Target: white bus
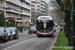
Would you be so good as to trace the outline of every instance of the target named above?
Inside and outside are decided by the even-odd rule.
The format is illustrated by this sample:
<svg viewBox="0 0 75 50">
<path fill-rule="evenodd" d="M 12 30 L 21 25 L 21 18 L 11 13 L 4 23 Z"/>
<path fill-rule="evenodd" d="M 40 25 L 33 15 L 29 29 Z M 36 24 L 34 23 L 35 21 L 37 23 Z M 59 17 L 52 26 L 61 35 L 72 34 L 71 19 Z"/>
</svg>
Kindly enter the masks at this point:
<svg viewBox="0 0 75 50">
<path fill-rule="evenodd" d="M 37 18 L 37 22 L 36 26 L 37 32 L 36 34 L 39 38 L 39 36 L 54 36 L 54 24 L 53 20 L 51 16 L 40 16 Z"/>
</svg>

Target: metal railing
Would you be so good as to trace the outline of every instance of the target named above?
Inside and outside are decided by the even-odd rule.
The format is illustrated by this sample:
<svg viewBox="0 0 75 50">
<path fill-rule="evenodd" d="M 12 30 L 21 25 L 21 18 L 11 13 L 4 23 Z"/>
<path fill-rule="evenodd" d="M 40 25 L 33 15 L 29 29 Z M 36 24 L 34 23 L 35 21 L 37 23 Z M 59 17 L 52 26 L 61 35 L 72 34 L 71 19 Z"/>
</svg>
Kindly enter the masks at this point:
<svg viewBox="0 0 75 50">
<path fill-rule="evenodd" d="M 25 6 L 29 8 L 30 8 L 30 6 L 17 0 L 11 0 L 14 2 L 19 4 L 23 6 Z"/>
</svg>

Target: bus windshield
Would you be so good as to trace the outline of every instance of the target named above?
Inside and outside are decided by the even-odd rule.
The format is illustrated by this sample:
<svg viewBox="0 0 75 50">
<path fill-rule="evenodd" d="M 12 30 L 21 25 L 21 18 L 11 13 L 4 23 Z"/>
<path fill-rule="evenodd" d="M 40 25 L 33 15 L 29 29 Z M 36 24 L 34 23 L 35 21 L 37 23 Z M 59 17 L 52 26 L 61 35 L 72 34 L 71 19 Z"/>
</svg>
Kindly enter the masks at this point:
<svg viewBox="0 0 75 50">
<path fill-rule="evenodd" d="M 52 30 L 53 28 L 54 23 L 53 22 L 52 20 L 37 20 L 37 28 L 36 26 L 37 30 Z"/>
</svg>

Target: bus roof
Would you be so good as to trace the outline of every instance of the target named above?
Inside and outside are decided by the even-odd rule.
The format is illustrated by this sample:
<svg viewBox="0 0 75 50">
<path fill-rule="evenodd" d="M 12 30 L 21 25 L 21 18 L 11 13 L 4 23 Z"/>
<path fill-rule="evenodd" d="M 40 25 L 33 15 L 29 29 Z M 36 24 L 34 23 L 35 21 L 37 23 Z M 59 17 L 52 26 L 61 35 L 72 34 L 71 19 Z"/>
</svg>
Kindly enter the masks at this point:
<svg viewBox="0 0 75 50">
<path fill-rule="evenodd" d="M 53 20 L 51 16 L 40 16 L 36 19 L 39 20 Z"/>
</svg>

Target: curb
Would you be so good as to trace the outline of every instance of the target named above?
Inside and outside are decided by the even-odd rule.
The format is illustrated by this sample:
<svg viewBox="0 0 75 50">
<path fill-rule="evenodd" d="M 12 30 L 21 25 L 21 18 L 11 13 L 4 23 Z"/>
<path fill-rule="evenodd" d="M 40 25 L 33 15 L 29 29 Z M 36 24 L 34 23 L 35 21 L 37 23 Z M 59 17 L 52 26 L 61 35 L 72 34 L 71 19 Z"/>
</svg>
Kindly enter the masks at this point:
<svg viewBox="0 0 75 50">
<path fill-rule="evenodd" d="M 51 44 L 51 46 L 46 50 L 52 50 L 55 43 L 58 37 L 58 35 L 60 31 L 59 29 L 59 31 L 55 38 Z"/>
</svg>

